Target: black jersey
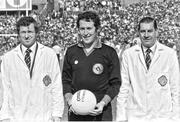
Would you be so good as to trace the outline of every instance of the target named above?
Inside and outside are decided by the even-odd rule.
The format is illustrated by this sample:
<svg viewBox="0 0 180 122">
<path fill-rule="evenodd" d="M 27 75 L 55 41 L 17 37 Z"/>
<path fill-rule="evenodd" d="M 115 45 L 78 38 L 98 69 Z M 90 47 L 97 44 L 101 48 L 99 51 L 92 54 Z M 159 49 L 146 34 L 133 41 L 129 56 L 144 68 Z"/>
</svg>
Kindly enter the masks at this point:
<svg viewBox="0 0 180 122">
<path fill-rule="evenodd" d="M 118 94 L 120 85 L 121 84 L 120 77 L 120 66 L 118 57 L 116 51 L 111 47 L 101 43 L 99 43 L 89 55 L 86 55 L 85 51 L 84 51 L 83 47 L 78 44 L 72 46 L 68 48 L 64 59 L 63 71 L 62 76 L 63 84 L 64 94 L 69 93 L 67 92 L 73 93 L 81 89 L 87 89 L 91 91 L 96 95 L 97 99 L 97 101 L 99 101 L 103 98 L 105 94 L 109 95 L 112 99 Z"/>
</svg>

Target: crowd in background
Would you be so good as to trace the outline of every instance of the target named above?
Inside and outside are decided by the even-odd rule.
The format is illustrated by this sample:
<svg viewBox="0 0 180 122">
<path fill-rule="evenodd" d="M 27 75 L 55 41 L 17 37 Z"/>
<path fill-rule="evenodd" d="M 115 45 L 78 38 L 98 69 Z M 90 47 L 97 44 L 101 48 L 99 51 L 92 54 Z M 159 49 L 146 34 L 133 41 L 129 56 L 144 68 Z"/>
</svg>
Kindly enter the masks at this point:
<svg viewBox="0 0 180 122">
<path fill-rule="evenodd" d="M 93 10 L 97 11 L 100 15 L 101 19 L 101 31 L 99 34 L 103 42 L 109 43 L 113 46 L 119 48 L 121 47 L 121 45 L 127 44 L 131 46 L 135 44 L 134 38 L 138 37 L 137 30 L 137 24 L 140 19 L 144 16 L 151 16 L 156 18 L 159 24 L 158 25 L 160 32 L 159 41 L 164 44 L 176 49 L 176 44 L 180 38 L 180 0 L 173 0 L 166 2 L 145 2 L 132 4 L 125 7 L 122 7 L 120 3 L 116 0 L 107 3 L 99 2 L 96 0 L 92 0 L 86 1 L 86 6 L 78 0 L 74 0 L 72 1 L 67 1 L 66 5 L 63 5 L 63 8 L 60 9 L 60 11 L 54 11 L 46 16 L 42 16 L 37 13 L 41 25 L 41 29 L 38 38 L 41 43 L 50 47 L 54 46 L 56 44 L 63 46 L 65 48 L 77 42 L 78 38 L 78 34 L 76 26 L 76 20 L 78 12 L 85 10 Z M 15 24 L 17 20 L 17 16 L 7 15 L 0 15 L 0 34 L 3 34 L 3 36 L 0 36 L 0 52 L 5 52 L 16 46 L 18 44 L 18 40 L 16 36 L 6 36 L 6 34 L 16 34 L 16 29 Z"/>
</svg>

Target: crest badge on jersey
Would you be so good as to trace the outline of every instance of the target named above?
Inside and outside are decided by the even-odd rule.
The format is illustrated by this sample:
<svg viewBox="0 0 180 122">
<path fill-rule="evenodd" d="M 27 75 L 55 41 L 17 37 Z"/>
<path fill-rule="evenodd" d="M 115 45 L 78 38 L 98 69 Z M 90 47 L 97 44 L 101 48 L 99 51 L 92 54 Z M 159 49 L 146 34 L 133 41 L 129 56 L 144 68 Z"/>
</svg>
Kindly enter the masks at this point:
<svg viewBox="0 0 180 122">
<path fill-rule="evenodd" d="M 164 75 L 162 75 L 162 76 L 158 78 L 158 82 L 162 87 L 166 85 L 168 80 L 166 76 Z"/>
<path fill-rule="evenodd" d="M 76 60 L 75 59 L 74 64 L 78 64 L 78 60 Z"/>
<path fill-rule="evenodd" d="M 98 75 L 103 73 L 104 68 L 102 64 L 98 63 L 97 63 L 93 65 L 93 69 L 92 69 L 94 73 Z"/>
</svg>

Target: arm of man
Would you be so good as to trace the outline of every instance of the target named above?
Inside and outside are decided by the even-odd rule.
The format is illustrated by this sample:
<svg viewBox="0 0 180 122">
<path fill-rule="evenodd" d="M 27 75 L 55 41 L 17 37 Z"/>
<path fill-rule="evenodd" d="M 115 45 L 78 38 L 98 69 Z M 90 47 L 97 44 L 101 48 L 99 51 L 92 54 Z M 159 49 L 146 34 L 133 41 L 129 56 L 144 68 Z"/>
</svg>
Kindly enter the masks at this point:
<svg viewBox="0 0 180 122">
<path fill-rule="evenodd" d="M 64 110 L 64 102 L 63 91 L 62 82 L 60 69 L 59 65 L 58 60 L 55 53 L 53 53 L 51 60 L 50 58 L 51 62 L 51 72 L 53 73 L 51 73 L 53 85 L 52 83 L 52 91 L 53 107 L 53 111 L 52 116 L 54 120 L 58 120 L 58 119 L 62 118 L 62 117 Z"/>
<path fill-rule="evenodd" d="M 10 71 L 8 67 L 9 65 L 8 66 L 8 61 L 6 57 L 3 56 L 1 66 L 2 80 L 3 94 L 3 98 L 2 105 L 0 113 L 0 120 L 7 121 L 7 122 L 10 121 L 10 117 L 11 119 L 9 104 L 8 104 L 9 102 L 9 93 L 10 95 L 9 87 L 10 89 L 9 71 Z"/>
<path fill-rule="evenodd" d="M 128 71 L 129 73 L 128 68 L 128 60 L 126 55 L 129 55 L 125 53 L 127 52 L 124 52 L 124 53 L 122 57 L 121 73 L 122 83 L 119 93 L 118 93 L 116 106 L 117 110 L 116 108 L 116 121 L 119 122 L 127 122 L 128 120 L 127 116 L 126 115 L 126 109 L 128 94 L 129 93 L 130 81 Z"/>
<path fill-rule="evenodd" d="M 74 110 L 72 107 L 72 98 L 73 94 L 71 93 L 67 93 L 63 96 L 65 96 L 65 99 L 67 103 L 68 107 L 69 111 L 68 109 L 69 112 L 73 112 L 73 113 L 78 115 Z"/>
<path fill-rule="evenodd" d="M 72 95 L 73 97 L 72 93 L 67 93 L 63 96 L 65 96 L 65 99 L 69 107 L 70 106 L 71 106 Z"/>
<path fill-rule="evenodd" d="M 109 56 L 110 64 L 109 69 L 108 69 L 110 73 L 109 78 L 109 86 L 105 95 L 103 99 L 101 99 L 105 101 L 106 105 L 110 102 L 111 102 L 112 99 L 114 99 L 115 95 L 116 97 L 119 91 L 119 89 L 121 85 L 121 81 L 120 68 L 120 64 L 118 56 L 116 51 L 114 49 Z M 105 96 L 107 95 L 108 97 Z M 108 98 L 109 97 L 111 98 Z"/>
<path fill-rule="evenodd" d="M 72 79 L 72 72 L 71 74 L 72 70 L 70 63 L 68 61 L 68 51 L 69 53 L 68 49 L 67 49 L 64 59 L 63 65 L 62 76 L 63 90 L 63 94 L 65 95 L 67 93 L 72 93 L 71 89 Z M 67 97 L 69 98 L 68 95 Z"/>
<path fill-rule="evenodd" d="M 179 92 L 180 86 L 179 88 L 180 84 L 180 76 L 179 65 L 176 52 L 174 51 L 175 52 L 171 55 L 169 56 L 172 56 L 168 58 L 171 60 L 170 63 L 170 71 L 169 69 L 170 73 L 169 72 L 170 76 L 170 85 L 172 98 L 173 112 L 173 117 L 178 117 L 179 119 L 179 102 L 180 90 Z"/>
<path fill-rule="evenodd" d="M 71 73 L 72 70 L 70 64 L 68 62 L 68 53 L 67 55 L 68 51 L 69 50 L 67 50 L 65 55 L 63 65 L 62 78 L 63 88 L 63 92 L 65 99 L 65 100 L 67 103 L 69 107 L 71 104 L 72 94 L 73 96 L 71 89 L 72 78 Z"/>
</svg>

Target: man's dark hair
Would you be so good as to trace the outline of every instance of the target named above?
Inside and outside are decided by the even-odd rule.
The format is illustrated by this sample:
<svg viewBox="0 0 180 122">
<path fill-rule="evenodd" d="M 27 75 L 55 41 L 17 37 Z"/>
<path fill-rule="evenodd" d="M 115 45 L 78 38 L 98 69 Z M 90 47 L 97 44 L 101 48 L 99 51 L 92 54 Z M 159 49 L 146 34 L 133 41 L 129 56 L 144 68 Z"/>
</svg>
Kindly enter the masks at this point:
<svg viewBox="0 0 180 122">
<path fill-rule="evenodd" d="M 19 34 L 20 28 L 20 26 L 28 26 L 33 23 L 35 28 L 35 31 L 37 34 L 39 29 L 38 24 L 34 18 L 29 16 L 24 16 L 26 17 L 21 17 L 17 22 L 16 26 L 17 30 L 18 35 Z"/>
<path fill-rule="evenodd" d="M 84 20 L 88 22 L 93 21 L 94 23 L 95 28 L 96 26 L 96 31 L 100 26 L 100 19 L 97 13 L 93 11 L 86 11 L 84 12 L 79 14 L 78 16 L 77 23 L 76 22 L 78 29 L 80 25 L 79 24 L 80 20 Z"/>
<path fill-rule="evenodd" d="M 154 28 L 156 31 L 158 27 L 157 28 L 157 23 L 155 19 L 151 17 L 145 17 L 141 19 L 138 25 L 138 32 L 140 29 L 140 24 L 143 23 L 149 23 L 153 22 Z"/>
</svg>

